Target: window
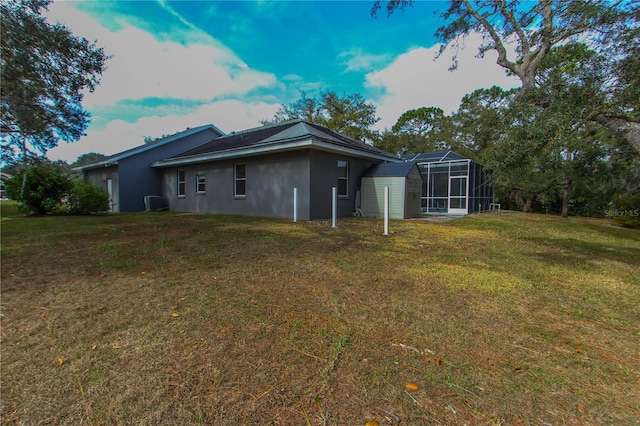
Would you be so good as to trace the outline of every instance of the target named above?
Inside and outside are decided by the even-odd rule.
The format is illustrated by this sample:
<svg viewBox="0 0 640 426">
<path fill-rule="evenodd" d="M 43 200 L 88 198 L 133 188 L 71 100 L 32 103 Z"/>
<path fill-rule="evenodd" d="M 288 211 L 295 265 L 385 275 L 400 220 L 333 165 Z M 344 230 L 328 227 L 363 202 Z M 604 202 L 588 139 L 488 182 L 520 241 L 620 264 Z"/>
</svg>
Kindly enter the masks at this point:
<svg viewBox="0 0 640 426">
<path fill-rule="evenodd" d="M 241 198 L 246 196 L 246 173 L 245 164 L 235 164 L 234 169 L 234 197 Z"/>
<path fill-rule="evenodd" d="M 205 191 L 205 176 L 203 173 L 199 173 L 197 174 L 196 175 L 196 193 L 204 193 Z"/>
<path fill-rule="evenodd" d="M 349 164 L 347 161 L 343 161 L 339 160 L 337 163 L 338 169 L 338 178 L 337 195 L 340 197 L 348 197 L 348 188 Z"/>
<path fill-rule="evenodd" d="M 186 180 L 185 171 L 183 170 L 178 170 L 177 173 L 177 196 L 180 197 L 184 197 L 186 194 Z"/>
</svg>

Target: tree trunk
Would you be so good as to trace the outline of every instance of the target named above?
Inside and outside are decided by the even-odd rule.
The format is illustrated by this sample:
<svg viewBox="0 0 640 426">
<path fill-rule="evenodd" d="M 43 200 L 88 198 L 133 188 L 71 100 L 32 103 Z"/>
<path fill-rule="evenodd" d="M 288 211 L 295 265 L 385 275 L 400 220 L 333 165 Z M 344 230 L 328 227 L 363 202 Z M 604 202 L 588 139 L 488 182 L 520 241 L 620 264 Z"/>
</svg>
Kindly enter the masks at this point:
<svg viewBox="0 0 640 426">
<path fill-rule="evenodd" d="M 565 177 L 564 181 L 563 182 L 563 191 L 562 212 L 562 217 L 566 219 L 569 215 L 569 193 L 570 183 L 569 179 Z"/>
<path fill-rule="evenodd" d="M 525 212 L 529 213 L 533 212 L 533 204 L 537 198 L 537 194 L 531 194 L 527 199 L 526 203 L 523 208 L 523 212 Z"/>
<path fill-rule="evenodd" d="M 518 189 L 512 189 L 510 195 L 510 196 L 515 202 L 517 207 L 522 210 L 524 211 L 524 208 L 525 202 L 523 198 L 522 190 Z"/>
</svg>

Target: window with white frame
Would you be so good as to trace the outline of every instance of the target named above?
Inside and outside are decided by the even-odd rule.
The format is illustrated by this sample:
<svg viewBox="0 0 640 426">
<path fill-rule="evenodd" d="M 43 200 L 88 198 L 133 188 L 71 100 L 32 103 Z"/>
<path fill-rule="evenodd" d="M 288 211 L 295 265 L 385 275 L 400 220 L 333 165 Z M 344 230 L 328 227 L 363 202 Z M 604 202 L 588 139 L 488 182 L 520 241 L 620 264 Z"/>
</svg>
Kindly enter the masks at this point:
<svg viewBox="0 0 640 426">
<path fill-rule="evenodd" d="M 246 197 L 246 169 L 245 164 L 234 164 L 234 197 L 241 198 Z"/>
<path fill-rule="evenodd" d="M 177 173 L 177 195 L 178 197 L 182 197 L 186 196 L 186 175 L 184 170 L 178 170 Z"/>
<path fill-rule="evenodd" d="M 204 173 L 197 173 L 195 177 L 196 189 L 196 193 L 200 194 L 205 193 L 205 177 Z"/>
<path fill-rule="evenodd" d="M 349 167 L 349 163 L 346 161 L 338 160 L 337 164 L 338 170 L 338 178 L 337 195 L 340 197 L 348 197 L 348 187 Z"/>
</svg>

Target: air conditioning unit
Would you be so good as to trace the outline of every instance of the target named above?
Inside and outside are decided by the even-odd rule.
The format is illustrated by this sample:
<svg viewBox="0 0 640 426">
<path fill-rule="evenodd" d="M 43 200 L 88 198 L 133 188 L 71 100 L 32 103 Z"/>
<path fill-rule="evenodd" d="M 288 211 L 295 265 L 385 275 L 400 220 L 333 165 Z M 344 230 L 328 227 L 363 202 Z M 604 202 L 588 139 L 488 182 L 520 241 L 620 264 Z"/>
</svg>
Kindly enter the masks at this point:
<svg viewBox="0 0 640 426">
<path fill-rule="evenodd" d="M 162 198 L 161 196 L 151 195 L 147 195 L 149 196 L 144 196 L 144 199 L 145 211 L 149 212 L 150 211 L 158 211 L 163 209 L 163 205 Z"/>
</svg>

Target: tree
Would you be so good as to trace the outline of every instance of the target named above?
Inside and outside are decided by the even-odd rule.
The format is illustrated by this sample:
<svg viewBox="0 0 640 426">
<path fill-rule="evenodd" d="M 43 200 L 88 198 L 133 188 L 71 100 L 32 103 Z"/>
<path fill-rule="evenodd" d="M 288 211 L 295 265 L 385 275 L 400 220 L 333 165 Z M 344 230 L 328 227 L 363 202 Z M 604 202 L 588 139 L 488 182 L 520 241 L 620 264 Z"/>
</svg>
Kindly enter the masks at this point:
<svg viewBox="0 0 640 426">
<path fill-rule="evenodd" d="M 449 127 L 448 120 L 442 109 L 435 107 L 423 107 L 416 109 L 407 111 L 401 115 L 390 131 L 385 131 L 379 141 L 374 144 L 384 150 L 398 154 L 406 154 L 437 151 L 448 149 L 449 145 L 445 141 L 449 139 L 447 132 Z"/>
<path fill-rule="evenodd" d="M 639 51 L 640 3 L 629 0 L 606 2 L 599 0 L 567 1 L 563 0 L 540 0 L 536 2 L 513 0 L 451 0 L 447 9 L 441 15 L 445 23 L 435 33 L 444 43 L 439 51 L 441 55 L 449 43 L 455 43 L 472 33 L 481 33 L 484 41 L 479 50 L 480 56 L 493 49 L 498 55 L 497 64 L 520 79 L 523 93 L 535 88 L 537 74 L 543 61 L 552 48 L 579 39 L 611 56 L 610 66 L 609 95 L 607 101 L 600 104 L 591 103 L 589 119 L 597 122 L 622 136 L 640 152 L 640 110 L 638 98 L 639 69 L 637 60 Z M 386 2 L 387 16 L 412 4 L 414 0 L 391 0 Z M 373 5 L 371 13 L 375 16 L 384 2 L 377 0 Z M 458 66 L 454 55 L 452 69 Z"/>
<path fill-rule="evenodd" d="M 595 189 L 603 187 L 606 164 L 615 152 L 614 142 L 610 133 L 588 120 L 589 106 L 594 102 L 600 102 L 607 96 L 600 88 L 608 68 L 603 65 L 606 60 L 582 43 L 570 43 L 552 49 L 540 66 L 535 87 L 514 98 L 504 113 L 505 119 L 500 130 L 506 136 L 497 140 L 490 164 L 499 180 L 499 186 L 510 190 L 510 194 L 525 211 L 532 211 L 534 202 L 545 196 L 547 204 L 552 204 L 559 199 L 563 217 L 568 217 L 571 201 L 578 192 L 595 194 Z M 599 176 L 600 182 L 592 180 L 594 176 Z"/>
<path fill-rule="evenodd" d="M 72 167 L 76 167 L 96 161 L 102 160 L 108 157 L 104 154 L 92 152 L 88 152 L 90 153 L 83 154 L 77 157 L 77 158 L 71 165 Z"/>
<path fill-rule="evenodd" d="M 343 135 L 365 142 L 373 142 L 379 138 L 378 132 L 372 129 L 373 125 L 380 120 L 376 115 L 376 107 L 372 104 L 365 101 L 363 96 L 357 93 L 340 96 L 330 91 L 323 91 L 318 98 L 309 98 L 304 91 L 301 91 L 301 98 L 288 106 L 283 106 L 279 109 L 271 120 L 263 120 L 261 124 L 266 125 L 299 118 L 323 126 Z"/>
<path fill-rule="evenodd" d="M 490 159 L 494 148 L 505 137 L 505 132 L 499 130 L 507 127 L 505 120 L 508 115 L 508 111 L 517 91 L 512 90 L 506 91 L 496 86 L 486 89 L 479 89 L 470 94 L 464 96 L 457 111 L 453 113 L 450 119 L 451 126 L 450 137 L 450 145 L 452 150 L 484 163 Z"/>
<path fill-rule="evenodd" d="M 6 141 L 2 146 L 1 154 L 4 161 L 18 157 L 26 158 L 45 155 L 48 150 L 58 145 L 59 140 L 70 142 L 80 139 L 90 122 L 90 114 L 82 108 L 84 90 L 92 92 L 99 83 L 99 77 L 105 69 L 106 57 L 102 48 L 96 47 L 96 43 L 73 35 L 67 27 L 59 23 L 50 24 L 40 15 L 53 0 L 17 0 L 0 2 L 2 24 L 0 28 L 2 76 L 0 110 L 0 136 Z"/>
</svg>

